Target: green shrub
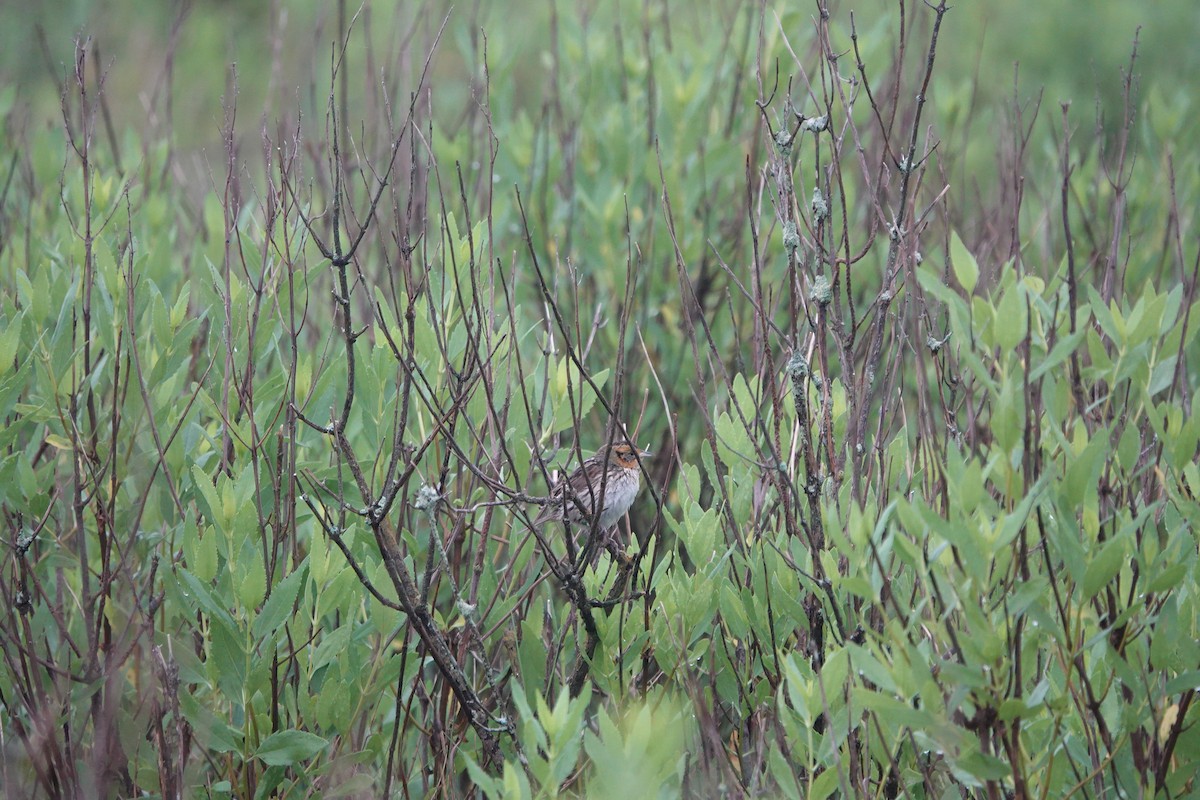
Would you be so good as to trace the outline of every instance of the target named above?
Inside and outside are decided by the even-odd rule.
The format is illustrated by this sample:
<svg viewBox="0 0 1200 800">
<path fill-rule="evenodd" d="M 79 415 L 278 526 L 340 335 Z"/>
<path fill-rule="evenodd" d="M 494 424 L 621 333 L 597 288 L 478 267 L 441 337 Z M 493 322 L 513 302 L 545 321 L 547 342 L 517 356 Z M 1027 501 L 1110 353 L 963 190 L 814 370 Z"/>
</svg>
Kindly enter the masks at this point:
<svg viewBox="0 0 1200 800">
<path fill-rule="evenodd" d="M 1189 795 L 1196 767 L 1198 448 L 1195 245 L 1190 214 L 1199 190 L 1190 94 L 1168 82 L 1108 81 L 1104 121 L 1014 98 L 999 113 L 973 102 L 997 86 L 954 73 L 969 40 L 942 5 L 865 17 L 739 10 L 715 28 L 704 10 L 624 4 L 510 20 L 489 8 L 444 18 L 425 11 L 338 17 L 337 57 L 296 50 L 282 29 L 225 83 L 218 148 L 191 150 L 202 132 L 171 120 L 168 94 L 151 95 L 145 130 L 121 129 L 124 74 L 79 41 L 56 125 L 41 125 L 41 100 L 0 92 L 9 151 L 0 202 L 0 506 L 5 524 L 0 682 L 5 796 L 78 796 L 871 797 Z M 581 531 L 533 524 L 551 480 L 625 434 L 651 450 L 618 558 Z M 201 8 L 194 24 L 208 42 L 219 28 Z M 180 63 L 210 64 L 193 42 Z"/>
</svg>

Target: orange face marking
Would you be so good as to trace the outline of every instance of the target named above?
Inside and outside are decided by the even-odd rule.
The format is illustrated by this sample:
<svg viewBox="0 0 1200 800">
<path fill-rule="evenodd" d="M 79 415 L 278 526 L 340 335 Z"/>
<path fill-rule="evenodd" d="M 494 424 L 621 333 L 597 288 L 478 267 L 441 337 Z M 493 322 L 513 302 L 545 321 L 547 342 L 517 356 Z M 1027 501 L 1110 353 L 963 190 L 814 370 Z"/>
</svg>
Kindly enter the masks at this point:
<svg viewBox="0 0 1200 800">
<path fill-rule="evenodd" d="M 627 444 L 622 444 L 613 446 L 613 458 L 624 467 L 629 469 L 636 468 L 638 457 L 638 450 Z"/>
</svg>

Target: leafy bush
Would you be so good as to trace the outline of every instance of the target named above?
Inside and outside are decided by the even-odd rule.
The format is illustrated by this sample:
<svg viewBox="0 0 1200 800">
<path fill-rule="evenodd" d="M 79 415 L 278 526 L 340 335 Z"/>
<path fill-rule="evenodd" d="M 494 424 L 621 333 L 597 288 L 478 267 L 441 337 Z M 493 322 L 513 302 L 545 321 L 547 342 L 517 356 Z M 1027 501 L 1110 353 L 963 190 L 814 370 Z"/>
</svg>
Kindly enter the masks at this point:
<svg viewBox="0 0 1200 800">
<path fill-rule="evenodd" d="M 548 14 L 544 66 L 522 57 L 538 30 L 406 11 L 390 24 L 341 14 L 331 75 L 318 52 L 308 98 L 271 97 L 287 114 L 248 123 L 235 87 L 254 71 L 229 72 L 218 156 L 197 171 L 187 131 L 117 135 L 103 60 L 79 41 L 56 129 L 37 125 L 36 103 L 0 94 L 11 153 L 0 206 L 0 504 L 5 524 L 0 684 L 5 796 L 696 796 L 871 797 L 1189 795 L 1196 784 L 1198 446 L 1195 241 L 1190 226 L 1200 176 L 1189 97 L 1154 86 L 1140 99 L 1130 67 L 1117 89 L 1123 107 L 1092 136 L 1076 110 L 1013 100 L 980 132 L 976 109 L 938 72 L 955 12 L 926 5 L 862 28 L 850 15 L 738 12 L 719 30 L 699 11 L 626 6 Z M 600 445 L 629 436 L 650 449 L 622 558 L 596 546 L 599 532 L 533 525 L 549 484 Z M 273 76 L 298 56 L 275 38 Z M 527 80 L 545 77 L 544 102 L 530 103 Z M 442 77 L 467 64 L 469 83 Z"/>
</svg>

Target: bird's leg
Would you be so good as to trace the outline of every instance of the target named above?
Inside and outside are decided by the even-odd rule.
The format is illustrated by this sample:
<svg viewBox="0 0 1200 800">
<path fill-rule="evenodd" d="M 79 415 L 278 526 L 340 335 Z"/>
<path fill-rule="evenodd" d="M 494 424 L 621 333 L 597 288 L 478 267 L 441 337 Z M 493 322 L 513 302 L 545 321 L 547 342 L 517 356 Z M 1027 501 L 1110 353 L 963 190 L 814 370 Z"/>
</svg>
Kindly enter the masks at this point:
<svg viewBox="0 0 1200 800">
<path fill-rule="evenodd" d="M 618 564 L 623 567 L 629 567 L 633 562 L 633 557 L 627 553 L 614 536 L 608 539 L 606 546 L 614 560 Z"/>
</svg>

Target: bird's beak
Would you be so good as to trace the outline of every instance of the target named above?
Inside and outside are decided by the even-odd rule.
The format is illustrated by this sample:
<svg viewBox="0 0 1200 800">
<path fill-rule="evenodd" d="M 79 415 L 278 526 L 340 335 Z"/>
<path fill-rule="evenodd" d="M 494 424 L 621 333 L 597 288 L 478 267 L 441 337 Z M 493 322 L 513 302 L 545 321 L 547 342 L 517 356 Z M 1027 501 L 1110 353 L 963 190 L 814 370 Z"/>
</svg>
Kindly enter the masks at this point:
<svg viewBox="0 0 1200 800">
<path fill-rule="evenodd" d="M 646 450 L 639 450 L 639 458 L 648 458 L 653 456 L 653 452 Z"/>
</svg>

